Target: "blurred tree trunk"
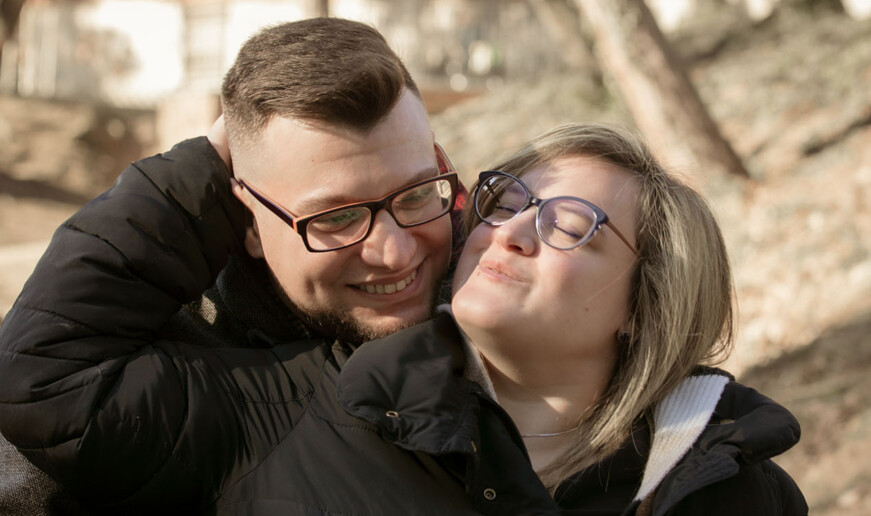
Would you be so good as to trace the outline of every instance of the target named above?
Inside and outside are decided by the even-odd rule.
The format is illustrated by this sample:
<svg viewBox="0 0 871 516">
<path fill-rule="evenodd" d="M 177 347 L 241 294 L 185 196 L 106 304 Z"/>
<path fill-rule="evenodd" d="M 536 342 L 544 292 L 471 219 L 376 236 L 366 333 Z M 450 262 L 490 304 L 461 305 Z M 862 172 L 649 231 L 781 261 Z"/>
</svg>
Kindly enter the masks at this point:
<svg viewBox="0 0 871 516">
<path fill-rule="evenodd" d="M 574 6 L 568 2 L 572 0 L 531 0 L 530 4 L 542 24 L 560 48 L 563 59 L 569 66 L 584 73 L 589 73 L 596 84 L 602 84 L 601 70 L 591 50 L 591 45 L 583 30 L 580 17 Z"/>
<path fill-rule="evenodd" d="M 317 0 L 318 16 L 323 17 L 328 17 L 330 9 L 329 8 L 329 4 L 330 4 L 329 0 Z"/>
<path fill-rule="evenodd" d="M 0 0 L 0 51 L 2 51 L 3 42 L 14 34 L 16 30 L 20 14 L 25 0 Z"/>
<path fill-rule="evenodd" d="M 641 131 L 649 141 L 656 155 L 666 163 L 680 167 L 693 166 L 701 176 L 709 175 L 710 171 L 725 172 L 742 177 L 749 177 L 746 169 L 711 117 L 690 80 L 679 58 L 665 39 L 651 13 L 642 0 L 574 0 L 593 28 L 600 65 L 613 76 L 628 107 Z"/>
</svg>

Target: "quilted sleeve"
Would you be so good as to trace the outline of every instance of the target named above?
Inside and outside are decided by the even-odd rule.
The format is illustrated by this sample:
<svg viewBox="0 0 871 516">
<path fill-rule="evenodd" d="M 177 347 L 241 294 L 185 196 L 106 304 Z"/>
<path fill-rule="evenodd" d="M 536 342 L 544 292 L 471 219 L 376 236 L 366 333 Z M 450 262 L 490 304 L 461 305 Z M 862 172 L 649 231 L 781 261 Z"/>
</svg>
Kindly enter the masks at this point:
<svg viewBox="0 0 871 516">
<path fill-rule="evenodd" d="M 232 196 L 226 167 L 204 137 L 180 143 L 169 152 L 134 163 L 125 170 L 112 188 L 83 207 L 56 231 L 49 246 L 0 329 L 0 429 L 5 437 L 41 469 L 92 503 L 110 507 L 141 504 L 143 489 L 160 494 L 159 503 L 177 507 L 208 503 L 245 430 L 236 415 L 245 409 L 227 356 L 186 343 L 161 341 L 154 335 L 183 304 L 199 297 L 214 281 L 231 252 L 240 250 L 244 228 L 244 207 Z M 253 369 L 280 374 L 278 360 L 266 349 L 245 356 Z"/>
</svg>

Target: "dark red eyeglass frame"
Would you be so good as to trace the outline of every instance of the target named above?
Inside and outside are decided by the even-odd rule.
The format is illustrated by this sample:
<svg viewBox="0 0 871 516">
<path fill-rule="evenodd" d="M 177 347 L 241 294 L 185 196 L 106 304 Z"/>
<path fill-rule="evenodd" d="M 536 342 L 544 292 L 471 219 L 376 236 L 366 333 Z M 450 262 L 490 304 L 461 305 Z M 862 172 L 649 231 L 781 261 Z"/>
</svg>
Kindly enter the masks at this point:
<svg viewBox="0 0 871 516">
<path fill-rule="evenodd" d="M 236 181 L 250 192 L 255 199 L 286 223 L 299 234 L 309 252 L 327 252 L 347 248 L 361 242 L 367 238 L 371 232 L 376 214 L 382 209 L 386 209 L 399 227 L 408 228 L 428 223 L 450 213 L 450 208 L 435 218 L 411 224 L 403 224 L 395 217 L 390 206 L 390 201 L 398 195 L 406 191 L 430 182 L 441 180 L 448 180 L 451 186 L 451 198 L 449 206 L 453 208 L 459 189 L 459 181 L 458 176 L 451 162 L 442 148 L 438 143 L 433 143 L 440 174 L 434 177 L 408 185 L 389 193 L 380 199 L 360 202 L 339 206 L 304 216 L 296 217 L 280 205 L 242 179 Z M 370 213 L 370 220 L 365 234 L 359 239 L 351 243 L 338 247 L 327 249 L 313 249 L 308 241 L 306 227 L 310 221 L 327 213 L 361 207 L 368 208 Z"/>
</svg>

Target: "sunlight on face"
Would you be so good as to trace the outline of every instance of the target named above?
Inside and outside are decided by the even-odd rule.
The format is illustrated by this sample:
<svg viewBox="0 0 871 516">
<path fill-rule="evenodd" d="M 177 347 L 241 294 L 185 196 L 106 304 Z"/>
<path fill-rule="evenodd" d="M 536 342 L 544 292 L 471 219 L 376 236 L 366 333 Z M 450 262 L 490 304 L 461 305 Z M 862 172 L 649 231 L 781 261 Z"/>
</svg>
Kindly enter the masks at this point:
<svg viewBox="0 0 871 516">
<path fill-rule="evenodd" d="M 257 225 L 249 231 L 246 246 L 253 257 L 265 258 L 290 307 L 321 332 L 354 341 L 384 335 L 430 316 L 436 295 L 450 258 L 451 224 L 448 215 L 418 226 L 402 229 L 384 209 L 377 213 L 369 236 L 361 242 L 343 249 L 313 254 L 307 250 L 299 234 L 252 197 L 246 190 L 236 190 L 237 194 L 255 215 Z M 251 182 L 294 215 L 308 214 L 352 203 L 376 199 L 426 177 L 436 176 L 439 172 L 427 116 L 420 99 L 407 91 L 388 117 L 371 131 L 365 133 L 345 128 L 316 126 L 278 117 L 270 121 L 255 152 L 233 154 L 243 158 L 235 163 L 237 174 Z"/>
<path fill-rule="evenodd" d="M 509 354 L 518 359 L 539 355 L 545 350 L 555 358 L 568 358 L 589 355 L 612 355 L 616 332 L 625 324 L 628 313 L 632 274 L 635 264 L 635 254 L 607 227 L 602 227 L 585 246 L 569 250 L 558 250 L 542 243 L 535 230 L 535 208 L 531 208 L 498 227 L 479 223 L 469 237 L 454 278 L 453 312 L 458 322 L 483 353 Z M 586 157 L 567 157 L 532 170 L 521 178 L 534 196 L 544 199 L 567 195 L 584 199 L 604 210 L 616 227 L 634 244 L 637 185 L 630 173 L 604 160 Z"/>
</svg>

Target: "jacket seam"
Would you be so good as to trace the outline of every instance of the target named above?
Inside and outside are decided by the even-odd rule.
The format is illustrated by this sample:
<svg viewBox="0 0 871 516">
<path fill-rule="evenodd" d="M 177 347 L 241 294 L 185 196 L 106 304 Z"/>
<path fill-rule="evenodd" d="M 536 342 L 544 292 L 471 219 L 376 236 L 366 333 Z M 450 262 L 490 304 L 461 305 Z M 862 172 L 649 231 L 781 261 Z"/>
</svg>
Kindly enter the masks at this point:
<svg viewBox="0 0 871 516">
<path fill-rule="evenodd" d="M 288 439 L 292 436 L 295 430 L 300 426 L 299 423 L 308 415 L 314 413 L 311 409 L 316 387 L 322 381 L 328 360 L 325 359 L 321 365 L 317 381 L 312 383 L 312 388 L 304 398 L 300 398 L 308 400 L 299 416 L 289 430 L 268 449 L 251 467 L 248 471 L 239 477 L 225 488 L 221 489 L 211 506 L 219 506 L 220 499 L 227 493 L 231 492 L 234 487 L 238 485 L 251 475 L 255 473 L 267 458 L 272 454 Z M 285 376 L 289 378 L 290 374 L 284 368 Z M 234 502 L 231 504 L 244 503 L 242 502 Z"/>
<path fill-rule="evenodd" d="M 310 504 L 289 499 L 269 498 L 271 499 L 262 498 L 258 498 L 257 501 L 273 500 L 277 501 L 286 502 L 298 507 L 303 507 L 307 509 L 313 509 L 317 511 L 321 514 L 332 516 L 367 516 L 363 513 L 355 512 L 342 512 L 328 511 L 321 506 Z M 225 507 L 230 507 L 240 505 L 248 505 L 249 501 L 236 501 L 225 504 L 215 504 L 216 506 Z"/>
</svg>

